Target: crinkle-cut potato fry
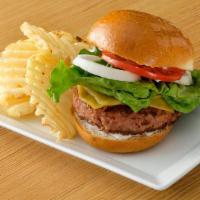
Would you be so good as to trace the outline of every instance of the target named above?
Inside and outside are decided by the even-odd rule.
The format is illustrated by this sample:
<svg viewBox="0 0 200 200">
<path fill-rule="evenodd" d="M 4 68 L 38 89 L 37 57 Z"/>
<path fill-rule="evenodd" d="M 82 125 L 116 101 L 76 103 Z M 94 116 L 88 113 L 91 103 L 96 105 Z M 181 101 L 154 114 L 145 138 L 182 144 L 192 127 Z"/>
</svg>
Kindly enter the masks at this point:
<svg viewBox="0 0 200 200">
<path fill-rule="evenodd" d="M 33 56 L 28 60 L 26 77 L 26 81 L 29 89 L 31 93 L 31 98 L 30 102 L 36 106 L 36 110 L 35 112 L 36 116 L 42 116 L 42 124 L 51 127 L 52 131 L 59 139 L 64 138 L 72 138 L 76 133 L 74 126 L 74 120 L 72 110 L 72 97 L 71 92 L 66 92 L 62 97 L 59 103 L 54 103 L 48 95 L 47 90 L 51 84 L 49 82 L 52 71 L 59 60 L 58 58 L 52 55 L 50 51 L 41 51 L 41 52 Z"/>
<path fill-rule="evenodd" d="M 34 112 L 35 108 L 34 106 L 30 105 L 29 101 L 24 101 L 26 102 L 17 103 L 11 106 L 8 106 L 6 109 L 7 114 L 10 116 L 17 118 L 22 118 L 20 117 L 25 116 L 29 114 Z"/>
<path fill-rule="evenodd" d="M 68 32 L 58 31 L 52 32 L 48 32 L 42 28 L 30 24 L 26 22 L 24 22 L 20 27 L 23 34 L 28 37 L 28 38 L 33 40 L 40 49 L 49 50 L 53 53 L 52 54 L 59 58 L 61 58 L 68 61 L 73 59 L 76 56 L 80 49 L 89 47 L 89 45 L 84 42 L 79 41 L 69 33 Z"/>
<path fill-rule="evenodd" d="M 38 50 L 33 41 L 28 39 L 26 40 L 20 40 L 7 46 L 3 51 L 0 56 L 0 105 L 6 114 L 12 117 L 21 117 L 33 113 L 35 107 L 29 103 L 30 98 L 28 89 L 25 80 L 26 69 L 27 61 L 31 56 L 37 52 Z"/>
<path fill-rule="evenodd" d="M 2 114 L 5 114 L 15 118 L 19 118 L 23 117 L 27 115 L 29 115 L 34 112 L 35 108 L 34 106 L 29 103 L 30 97 L 28 96 L 22 96 L 24 97 L 16 98 L 8 98 L 6 102 L 5 101 L 3 106 L 0 106 L 0 110 Z"/>
</svg>

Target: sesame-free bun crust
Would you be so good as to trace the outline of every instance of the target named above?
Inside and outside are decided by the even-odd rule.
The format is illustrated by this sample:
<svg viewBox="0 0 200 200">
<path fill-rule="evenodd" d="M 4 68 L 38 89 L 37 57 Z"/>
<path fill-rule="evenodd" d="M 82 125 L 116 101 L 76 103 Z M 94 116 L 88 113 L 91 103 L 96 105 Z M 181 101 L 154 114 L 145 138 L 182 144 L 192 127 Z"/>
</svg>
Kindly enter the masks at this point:
<svg viewBox="0 0 200 200">
<path fill-rule="evenodd" d="M 97 148 L 101 149 L 105 151 L 116 153 L 126 153 L 144 151 L 142 150 L 148 149 L 154 146 L 163 140 L 166 136 L 171 130 L 172 129 L 172 125 L 168 126 L 154 134 L 150 136 L 134 136 L 126 140 L 114 140 L 93 134 L 87 130 L 86 129 L 82 124 L 80 124 L 78 119 L 75 119 L 75 124 L 78 132 L 81 137 L 89 144 Z"/>
<path fill-rule="evenodd" d="M 193 70 L 193 51 L 192 46 L 189 40 L 185 37 L 183 35 L 180 30 L 165 20 L 147 13 L 130 10 L 120 10 L 118 11 L 114 11 L 106 15 L 97 21 L 92 27 L 87 37 L 88 41 L 96 46 L 102 50 L 110 52 L 128 60 L 130 60 L 138 64 L 143 65 L 154 67 L 174 67 L 187 70 Z"/>
</svg>

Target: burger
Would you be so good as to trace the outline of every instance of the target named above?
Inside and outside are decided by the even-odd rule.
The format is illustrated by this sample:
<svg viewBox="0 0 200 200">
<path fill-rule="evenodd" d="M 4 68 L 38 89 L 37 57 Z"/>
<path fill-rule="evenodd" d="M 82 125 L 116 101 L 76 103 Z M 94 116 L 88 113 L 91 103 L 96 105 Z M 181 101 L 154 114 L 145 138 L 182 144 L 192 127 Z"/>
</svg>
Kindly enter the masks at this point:
<svg viewBox="0 0 200 200">
<path fill-rule="evenodd" d="M 75 118 L 75 124 L 80 135 L 86 142 L 95 147 L 111 152 L 124 153 L 141 151 L 150 148 L 162 141 L 168 134 L 171 130 L 174 124 L 181 115 L 192 111 L 200 105 L 200 71 L 193 66 L 193 49 L 190 41 L 182 34 L 180 30 L 167 21 L 156 16 L 142 12 L 131 10 L 121 10 L 117 11 L 113 11 L 101 18 L 92 26 L 87 36 L 87 41 L 90 45 L 90 49 L 82 49 L 78 55 L 74 59 L 71 67 L 67 67 L 61 60 L 51 74 L 51 86 L 48 92 L 54 101 L 59 101 L 61 94 L 70 89 L 73 91 L 73 110 Z"/>
</svg>

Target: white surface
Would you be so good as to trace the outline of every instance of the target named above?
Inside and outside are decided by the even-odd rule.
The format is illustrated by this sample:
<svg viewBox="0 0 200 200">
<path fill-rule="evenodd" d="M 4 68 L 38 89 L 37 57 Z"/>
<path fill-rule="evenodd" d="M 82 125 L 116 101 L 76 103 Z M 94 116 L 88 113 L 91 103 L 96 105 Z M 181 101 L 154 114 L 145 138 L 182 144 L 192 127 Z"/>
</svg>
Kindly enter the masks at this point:
<svg viewBox="0 0 200 200">
<path fill-rule="evenodd" d="M 101 151 L 93 148 L 86 144 L 78 137 L 74 140 L 57 142 L 53 136 L 49 134 L 49 129 L 40 125 L 39 120 L 32 119 L 19 121 L 0 115 L 0 125 L 33 139 L 48 145 L 57 149 L 75 156 L 90 162 L 94 164 L 105 168 L 150 187 L 159 190 L 165 189 L 174 183 L 200 163 L 200 108 L 193 113 L 183 116 L 176 124 L 173 131 L 171 133 L 164 141 L 155 147 L 147 151 L 135 154 L 128 154 L 124 155 L 120 154 L 114 154 Z"/>
</svg>

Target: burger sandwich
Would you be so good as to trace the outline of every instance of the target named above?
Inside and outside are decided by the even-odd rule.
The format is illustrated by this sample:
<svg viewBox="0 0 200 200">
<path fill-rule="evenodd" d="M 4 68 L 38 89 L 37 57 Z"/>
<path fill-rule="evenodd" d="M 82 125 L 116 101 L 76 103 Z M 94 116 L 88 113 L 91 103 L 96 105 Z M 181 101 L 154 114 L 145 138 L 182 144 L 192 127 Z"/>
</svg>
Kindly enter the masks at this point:
<svg viewBox="0 0 200 200">
<path fill-rule="evenodd" d="M 193 49 L 190 41 L 182 34 L 180 30 L 165 20 L 155 16 L 146 13 L 130 10 L 120 10 L 111 12 L 100 19 L 92 26 L 87 36 L 87 42 L 91 45 L 91 49 L 82 49 L 77 57 L 75 57 L 70 67 L 66 66 L 64 61 L 60 61 L 53 71 L 51 77 L 51 86 L 48 91 L 53 100 L 57 102 L 65 91 L 72 89 L 73 93 L 73 108 L 77 129 L 81 137 L 88 143 L 98 148 L 111 152 L 125 153 L 141 151 L 149 148 L 162 141 L 171 130 L 175 122 L 182 114 L 191 112 L 200 105 L 200 71 L 193 66 Z"/>
</svg>

